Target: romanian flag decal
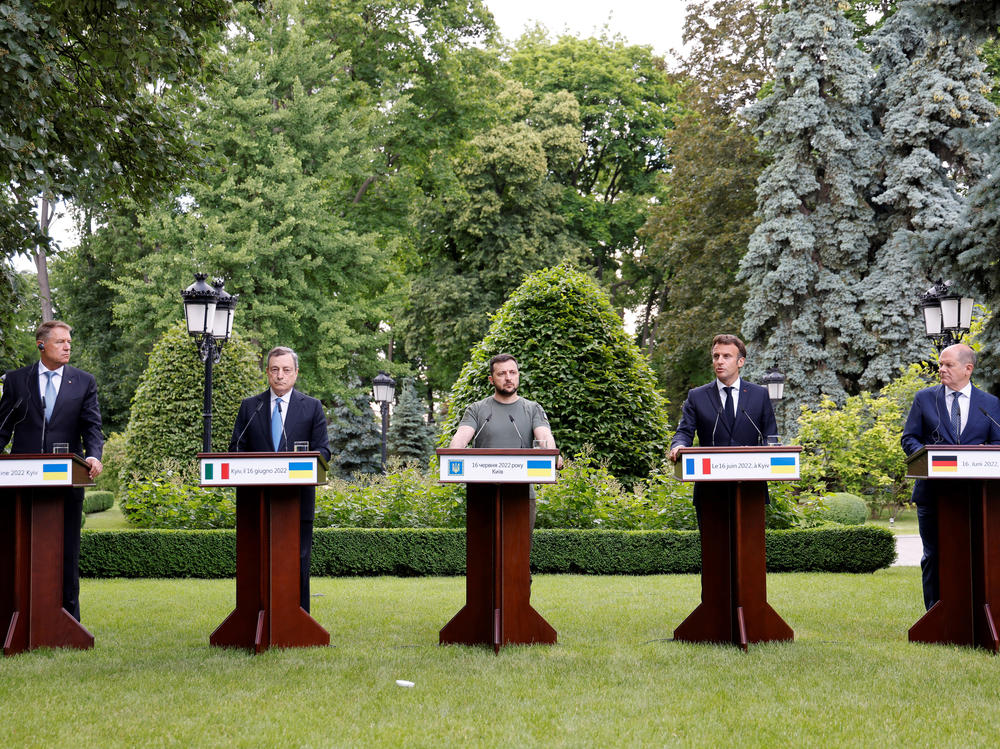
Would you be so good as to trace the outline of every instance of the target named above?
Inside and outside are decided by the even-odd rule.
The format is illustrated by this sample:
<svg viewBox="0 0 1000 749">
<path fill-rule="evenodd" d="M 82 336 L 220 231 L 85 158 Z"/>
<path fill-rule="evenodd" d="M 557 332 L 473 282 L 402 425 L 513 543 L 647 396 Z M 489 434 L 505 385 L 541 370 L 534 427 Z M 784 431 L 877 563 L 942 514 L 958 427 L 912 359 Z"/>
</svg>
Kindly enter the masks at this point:
<svg viewBox="0 0 1000 749">
<path fill-rule="evenodd" d="M 69 479 L 68 465 L 64 463 L 56 464 L 43 464 L 43 480 L 48 481 L 65 481 Z"/>
<path fill-rule="evenodd" d="M 771 471 L 772 474 L 794 474 L 796 471 L 796 458 L 793 456 L 782 457 L 771 457 L 770 461 Z"/>
<path fill-rule="evenodd" d="M 289 463 L 288 474 L 289 478 L 312 478 L 313 474 L 313 462 L 302 462 L 290 461 Z"/>
<path fill-rule="evenodd" d="M 949 455 L 947 456 L 933 456 L 931 463 L 931 471 L 935 473 L 948 472 L 958 472 L 958 464 L 957 455 Z"/>
<path fill-rule="evenodd" d="M 527 474 L 530 478 L 532 476 L 539 477 L 546 477 L 551 475 L 553 463 L 551 459 L 536 459 L 532 460 L 527 460 Z"/>
</svg>

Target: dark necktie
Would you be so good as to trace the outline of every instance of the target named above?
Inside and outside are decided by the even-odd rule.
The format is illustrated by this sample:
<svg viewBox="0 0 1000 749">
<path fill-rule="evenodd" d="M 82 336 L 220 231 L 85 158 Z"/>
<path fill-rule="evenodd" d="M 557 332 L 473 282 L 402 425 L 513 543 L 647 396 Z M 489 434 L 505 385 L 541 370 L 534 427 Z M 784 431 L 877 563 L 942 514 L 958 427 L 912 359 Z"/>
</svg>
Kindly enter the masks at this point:
<svg viewBox="0 0 1000 749">
<path fill-rule="evenodd" d="M 724 388 L 726 395 L 724 405 L 724 410 L 727 423 L 731 428 L 735 421 L 735 415 L 734 404 L 732 394 L 733 386 L 728 386 Z"/>
<path fill-rule="evenodd" d="M 951 411 L 951 419 L 953 431 L 959 444 L 961 443 L 960 437 L 961 429 L 961 416 L 959 402 L 960 392 L 952 392 L 953 400 Z"/>
</svg>

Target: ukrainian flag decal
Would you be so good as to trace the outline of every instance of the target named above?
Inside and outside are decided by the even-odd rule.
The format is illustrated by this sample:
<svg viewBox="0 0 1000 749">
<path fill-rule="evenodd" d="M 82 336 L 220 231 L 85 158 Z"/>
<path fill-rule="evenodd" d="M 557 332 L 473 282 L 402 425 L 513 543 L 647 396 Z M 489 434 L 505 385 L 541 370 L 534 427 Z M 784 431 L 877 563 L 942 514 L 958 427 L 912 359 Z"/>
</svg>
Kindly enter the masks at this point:
<svg viewBox="0 0 1000 749">
<path fill-rule="evenodd" d="M 291 461 L 289 463 L 288 474 L 289 478 L 313 478 L 313 462 L 301 462 Z"/>
<path fill-rule="evenodd" d="M 553 463 L 551 459 L 535 459 L 527 461 L 527 475 L 530 477 L 547 477 L 551 475 Z"/>
<path fill-rule="evenodd" d="M 43 480 L 48 481 L 65 481 L 69 479 L 68 466 L 66 463 L 60 463 L 56 464 L 43 464 Z"/>
<path fill-rule="evenodd" d="M 772 457 L 770 460 L 772 474 L 794 474 L 796 471 L 796 457 L 790 456 L 788 457 Z"/>
</svg>

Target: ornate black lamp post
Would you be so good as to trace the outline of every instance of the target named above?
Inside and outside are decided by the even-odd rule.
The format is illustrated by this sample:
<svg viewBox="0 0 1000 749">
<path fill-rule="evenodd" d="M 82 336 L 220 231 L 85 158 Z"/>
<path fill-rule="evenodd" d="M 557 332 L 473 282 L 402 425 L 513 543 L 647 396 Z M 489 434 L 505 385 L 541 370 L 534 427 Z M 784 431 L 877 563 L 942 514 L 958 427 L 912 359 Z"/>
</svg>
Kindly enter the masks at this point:
<svg viewBox="0 0 1000 749">
<path fill-rule="evenodd" d="M 381 436 L 381 458 L 383 471 L 386 471 L 387 457 L 387 434 L 389 423 L 389 407 L 394 397 L 395 380 L 381 371 L 373 380 L 372 384 L 374 400 L 380 404 L 382 421 Z"/>
<path fill-rule="evenodd" d="M 214 364 L 220 362 L 222 346 L 231 337 L 235 307 L 239 296 L 228 294 L 224 289 L 224 280 L 215 278 L 211 287 L 205 282 L 207 274 L 195 273 L 195 283 L 181 292 L 184 304 L 188 333 L 197 340 L 200 360 L 205 363 L 203 425 L 203 452 L 211 452 L 212 371 Z"/>
<path fill-rule="evenodd" d="M 770 367 L 761 380 L 768 389 L 769 400 L 774 401 L 781 400 L 783 397 L 784 384 L 786 380 L 785 376 L 775 367 Z"/>
<path fill-rule="evenodd" d="M 933 341 L 939 352 L 945 348 L 958 342 L 964 334 L 970 330 L 974 302 L 973 298 L 960 295 L 952 291 L 952 282 L 939 280 L 922 294 L 920 302 L 922 309 L 926 335 Z"/>
</svg>

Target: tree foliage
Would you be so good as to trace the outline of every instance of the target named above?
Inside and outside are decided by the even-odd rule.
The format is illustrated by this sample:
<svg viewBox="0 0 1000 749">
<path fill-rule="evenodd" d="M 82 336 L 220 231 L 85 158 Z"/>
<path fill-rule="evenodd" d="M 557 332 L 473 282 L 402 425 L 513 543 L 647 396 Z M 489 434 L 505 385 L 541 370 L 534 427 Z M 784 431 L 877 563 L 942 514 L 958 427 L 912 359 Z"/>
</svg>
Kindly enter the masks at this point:
<svg viewBox="0 0 1000 749">
<path fill-rule="evenodd" d="M 329 438 L 332 457 L 331 468 L 338 477 L 349 480 L 360 475 L 382 473 L 381 454 L 381 432 L 371 408 L 368 393 L 356 388 L 350 398 L 337 397 L 329 419 Z"/>
<path fill-rule="evenodd" d="M 758 225 L 751 238 L 740 272 L 749 289 L 743 328 L 754 349 L 756 361 L 781 368 L 794 386 L 787 389 L 783 409 L 795 412 L 799 403 L 816 403 L 823 394 L 841 403 L 863 374 L 863 356 L 870 340 L 861 321 L 858 288 L 866 267 L 871 240 L 873 212 L 866 199 L 871 187 L 878 154 L 871 130 L 868 62 L 854 42 L 852 25 L 825 0 L 791 0 L 788 11 L 775 18 L 771 41 L 776 73 L 773 91 L 750 110 L 762 146 L 774 159 L 758 180 Z"/>
<path fill-rule="evenodd" d="M 162 335 L 150 354 L 147 366 L 137 387 L 125 436 L 125 454 L 119 476 L 123 484 L 156 476 L 169 461 L 187 468 L 195 463 L 195 456 L 202 448 L 203 428 L 204 365 L 199 359 L 196 346 L 187 332 L 186 326 L 183 321 L 174 324 Z M 260 391 L 265 384 L 259 363 L 261 353 L 237 333 L 224 347 L 220 362 L 213 369 L 212 450 L 223 451 L 228 449 L 237 411 L 242 400 Z"/>
<path fill-rule="evenodd" d="M 39 195 L 113 200 L 122 195 L 146 196 L 177 178 L 190 164 L 194 143 L 178 124 L 177 114 L 164 94 L 199 69 L 204 45 L 221 30 L 231 8 L 231 0 L 183 0 L 165 3 L 130 0 L 70 2 L 63 0 L 8 0 L 0 14 L 0 110 L 5 115 L 0 137 L 0 242 L 5 254 L 26 251 L 41 240 L 31 209 L 33 199 Z"/>
<path fill-rule="evenodd" d="M 424 421 L 425 408 L 417 392 L 412 378 L 403 378 L 392 416 L 388 437 L 388 447 L 389 455 L 404 462 L 411 462 L 421 466 L 427 465 L 433 453 L 433 429 Z"/>
<path fill-rule="evenodd" d="M 609 472 L 628 485 L 646 476 L 661 462 L 667 443 L 666 402 L 656 389 L 650 365 L 627 336 L 605 293 L 589 278 L 565 264 L 531 274 L 496 313 L 485 337 L 474 349 L 451 393 L 449 413 L 442 426 L 441 445 L 451 439 L 467 405 L 492 393 L 487 381 L 489 357 L 504 351 L 516 357 L 521 371 L 521 395 L 540 403 L 548 415 L 556 441 L 564 453 L 572 457 L 591 444 L 596 460 L 606 460 Z"/>
</svg>

